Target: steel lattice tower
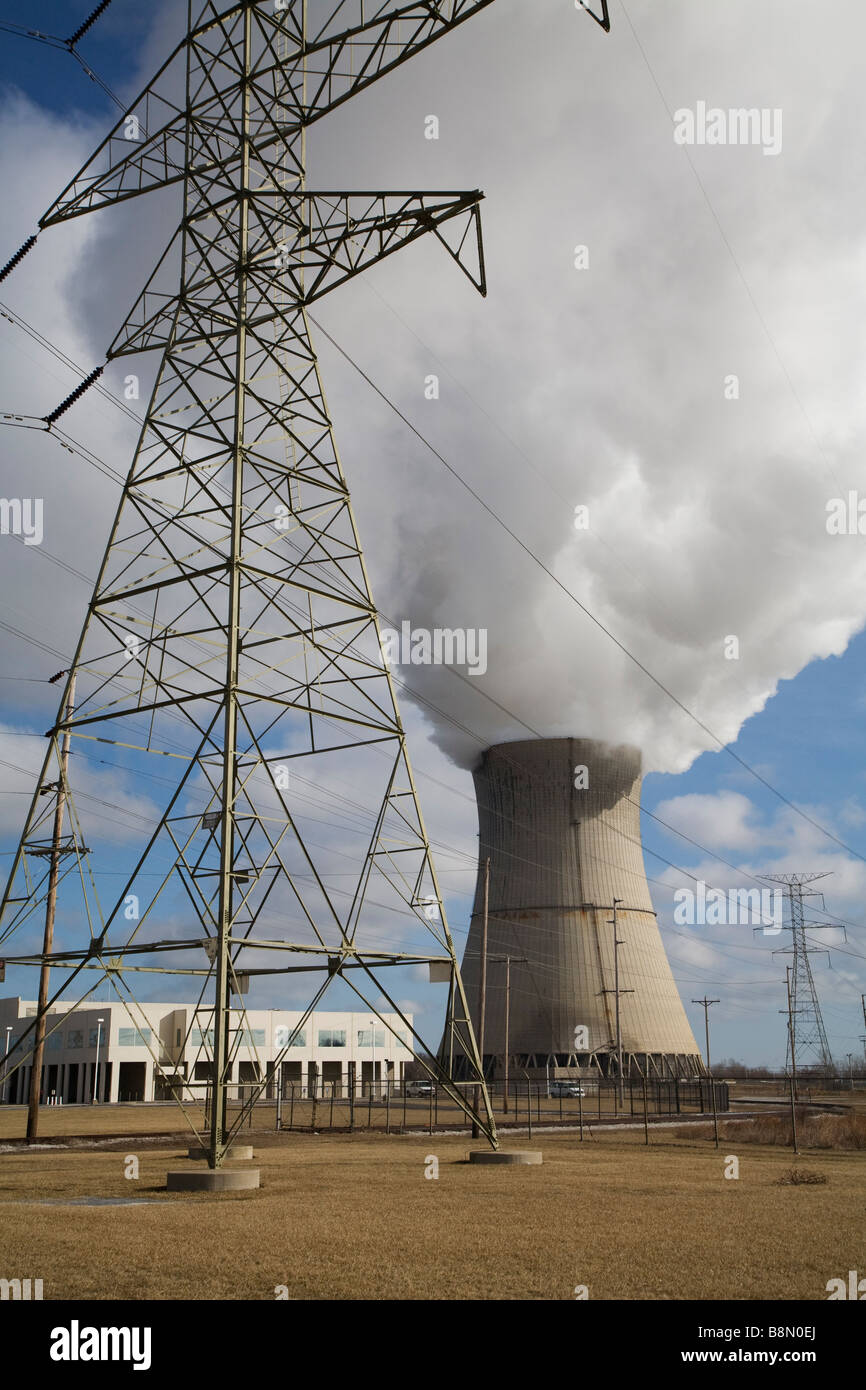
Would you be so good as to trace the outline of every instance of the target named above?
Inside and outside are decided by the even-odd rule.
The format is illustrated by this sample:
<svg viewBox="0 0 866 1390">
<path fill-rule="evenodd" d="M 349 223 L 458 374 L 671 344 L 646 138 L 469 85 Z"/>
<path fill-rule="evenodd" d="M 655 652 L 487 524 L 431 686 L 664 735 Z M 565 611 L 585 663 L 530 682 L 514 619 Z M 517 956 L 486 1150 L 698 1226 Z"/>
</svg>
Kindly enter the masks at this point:
<svg viewBox="0 0 866 1390">
<path fill-rule="evenodd" d="M 833 1062 L 824 1026 L 819 1002 L 809 959 L 819 948 L 807 945 L 803 900 L 805 896 L 822 896 L 804 890 L 804 885 L 824 877 L 827 873 L 807 873 L 803 874 L 770 874 L 761 877 L 786 885 L 791 920 L 789 926 L 792 936 L 792 947 L 781 953 L 793 955 L 791 995 L 791 1026 L 788 1038 L 786 1065 L 789 1069 L 798 1070 L 804 1057 L 817 1057 L 820 1064 L 827 1073 L 833 1071 Z M 809 930 L 827 929 L 827 925 L 809 923 Z"/>
<path fill-rule="evenodd" d="M 100 969 L 124 998 L 129 970 L 158 970 L 157 952 L 186 953 L 167 973 L 197 974 L 211 991 L 213 1102 L 207 1139 L 210 1165 L 218 1167 L 245 1113 L 228 1125 L 227 1082 L 243 1029 L 233 1029 L 231 1002 L 246 975 L 320 973 L 305 1020 L 337 976 L 381 1019 L 379 996 L 410 1026 L 378 974 L 382 967 L 429 962 L 450 975 L 446 1032 L 470 1061 L 480 1100 L 472 1107 L 438 1061 L 432 1072 L 495 1145 L 496 1133 L 461 978 L 438 887 L 344 474 L 338 456 L 308 322 L 308 305 L 417 238 L 433 233 L 481 292 L 485 290 L 478 193 L 311 192 L 305 179 L 306 128 L 487 6 L 493 0 L 422 0 L 397 5 L 365 0 L 190 0 L 187 36 L 90 160 L 41 219 L 42 230 L 175 184 L 183 191 L 183 218 L 109 352 L 109 360 L 158 349 L 160 368 L 3 902 L 0 944 L 19 928 L 34 937 L 54 876 L 63 945 L 7 960 L 72 971 L 47 1007 L 85 970 Z M 168 787 L 155 827 L 107 896 L 96 850 L 86 847 L 76 808 L 75 753 L 95 743 L 122 748 L 143 774 L 155 765 Z M 322 826 L 298 804 L 310 787 L 339 801 L 346 824 Z M 64 797 L 70 829 L 51 854 L 52 792 Z M 347 768 L 364 789 L 362 803 L 344 795 Z M 69 738 L 73 769 L 64 777 L 63 742 Z"/>
</svg>

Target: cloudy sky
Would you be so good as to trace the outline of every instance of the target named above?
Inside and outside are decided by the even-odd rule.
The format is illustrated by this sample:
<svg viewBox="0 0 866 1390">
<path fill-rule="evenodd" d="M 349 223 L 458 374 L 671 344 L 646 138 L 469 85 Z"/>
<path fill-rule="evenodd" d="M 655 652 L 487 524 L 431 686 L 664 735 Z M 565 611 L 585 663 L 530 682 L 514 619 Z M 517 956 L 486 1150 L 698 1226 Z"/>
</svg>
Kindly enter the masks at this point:
<svg viewBox="0 0 866 1390">
<path fill-rule="evenodd" d="M 316 306 L 314 317 L 481 499 L 481 505 L 323 335 L 319 341 L 324 377 L 378 605 L 393 624 L 485 630 L 488 668 L 482 677 L 414 666 L 398 674 L 429 703 L 402 705 L 457 943 L 468 928 L 477 830 L 468 771 L 483 745 L 533 732 L 627 740 L 643 748 L 646 865 L 670 960 L 696 1030 L 704 1018 L 690 998 L 712 995 L 715 1056 L 783 1062 L 784 958 L 749 928 L 673 927 L 673 891 L 700 878 L 719 888 L 755 886 L 751 874 L 825 871 L 826 907 L 849 931 L 823 932 L 814 964 L 833 1054 L 862 1053 L 860 992 L 866 988 L 866 856 L 863 719 L 866 708 L 866 538 L 827 532 L 828 503 L 862 487 L 866 183 L 863 165 L 862 4 L 841 0 L 828 21 L 805 0 L 695 4 L 693 0 L 612 0 L 609 37 L 567 0 L 501 0 L 311 131 L 310 186 L 318 189 L 482 190 L 489 297 L 481 299 L 432 239 L 395 257 Z M 43 732 L 53 720 L 53 689 L 42 683 L 71 654 L 118 495 L 113 479 L 43 435 L 5 426 L 2 495 L 45 499 L 42 545 L 0 537 L 2 702 L 0 827 L 10 849 Z M 0 300 L 86 372 L 97 365 L 163 248 L 178 211 L 170 193 L 51 230 L 2 288 Z M 110 100 L 67 54 L 0 33 L 0 151 L 4 261 L 114 122 Z M 124 101 L 134 96 L 173 44 L 186 6 L 115 0 L 81 52 Z M 6 318 L 0 321 L 1 410 L 43 416 L 80 378 Z M 69 434 L 123 474 L 135 448 L 135 422 L 93 392 L 63 420 Z M 151 791 L 107 767 L 92 774 L 92 831 L 131 836 L 152 816 Z M 765 111 L 763 143 L 677 144 L 678 111 Z M 66 36 L 88 10 L 76 0 L 3 0 L 2 19 Z M 437 995 L 408 980 L 406 996 L 434 1027 Z M 108 369 L 105 385 L 118 392 L 128 364 Z M 439 378 L 438 400 L 424 395 L 431 374 Z M 435 114 L 439 139 L 424 138 Z"/>
</svg>

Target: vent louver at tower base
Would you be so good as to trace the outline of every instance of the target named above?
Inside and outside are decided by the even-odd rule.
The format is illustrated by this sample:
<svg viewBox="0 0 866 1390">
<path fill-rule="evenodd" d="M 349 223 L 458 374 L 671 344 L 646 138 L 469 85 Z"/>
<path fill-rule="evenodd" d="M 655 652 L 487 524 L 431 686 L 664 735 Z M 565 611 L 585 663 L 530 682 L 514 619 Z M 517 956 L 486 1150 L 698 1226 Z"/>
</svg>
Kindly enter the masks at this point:
<svg viewBox="0 0 866 1390">
<path fill-rule="evenodd" d="M 624 1076 L 688 1077 L 703 1074 L 704 1067 L 665 953 L 646 878 L 640 834 L 641 755 L 638 749 L 576 738 L 553 738 L 501 744 L 488 749 L 474 774 L 479 816 L 479 877 L 462 972 L 476 1033 L 479 1027 L 479 984 L 486 863 L 489 859 L 486 1005 L 483 1048 L 486 1074 L 501 1078 L 506 1047 L 506 959 L 510 957 L 507 1029 L 511 1074 L 567 1075 L 570 1069 L 617 1075 L 616 995 L 613 905 L 616 898 L 621 1046 Z"/>
</svg>

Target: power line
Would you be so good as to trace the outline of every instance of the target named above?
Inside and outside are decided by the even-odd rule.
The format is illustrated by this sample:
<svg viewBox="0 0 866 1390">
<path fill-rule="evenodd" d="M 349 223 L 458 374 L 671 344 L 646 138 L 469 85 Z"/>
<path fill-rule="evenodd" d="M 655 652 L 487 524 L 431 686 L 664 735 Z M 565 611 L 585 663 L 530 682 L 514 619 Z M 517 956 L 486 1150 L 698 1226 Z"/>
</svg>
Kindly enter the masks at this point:
<svg viewBox="0 0 866 1390">
<path fill-rule="evenodd" d="M 74 58 L 83 71 L 110 99 L 121 111 L 126 112 L 126 106 L 106 82 L 91 68 L 78 51 L 77 45 L 95 24 L 107 9 L 113 0 L 102 0 L 70 37 L 66 39 L 7 21 L 0 21 L 0 30 L 19 38 L 28 39 L 67 53 Z"/>
<path fill-rule="evenodd" d="M 726 744 L 660 681 L 557 577 L 426 438 L 390 398 L 310 313 L 310 319 L 334 347 L 375 392 L 511 538 L 646 676 L 726 752 L 782 802 L 848 853 L 866 863 L 866 858 L 844 842 L 779 791 Z M 76 452 L 94 467 L 121 482 L 125 481 L 120 474 L 62 431 L 54 430 L 61 438 L 61 443 L 71 452 Z M 482 695 L 511 719 L 539 738 L 541 733 L 452 668 L 451 674 Z M 417 700 L 444 716 L 457 728 L 475 738 L 484 746 L 487 742 L 403 682 L 398 682 Z M 140 418 L 111 393 L 98 386 L 104 396 L 140 422 Z M 54 351 L 53 346 L 22 320 L 21 325 L 37 341 Z M 16 320 L 6 306 L 0 304 L 0 309 L 13 324 Z M 81 368 L 65 358 L 65 364 L 80 372 Z M 77 399 L 81 387 L 68 400 Z"/>
<path fill-rule="evenodd" d="M 729 756 L 769 791 L 804 820 L 856 858 L 866 863 L 866 857 L 849 846 L 784 795 L 727 744 L 637 658 L 543 561 L 425 437 L 392 400 L 322 326 L 311 313 L 309 318 L 329 342 L 455 479 L 510 538 L 638 669 Z"/>
<path fill-rule="evenodd" d="M 514 542 L 642 673 L 726 753 L 775 796 L 803 819 L 850 854 L 864 862 L 866 857 L 848 845 L 784 795 L 727 744 L 632 653 L 554 573 L 444 457 L 421 433 L 386 394 L 336 341 L 313 316 L 308 316 L 334 347 L 424 445 Z M 60 41 L 54 36 L 43 36 L 19 26 L 11 26 L 13 31 L 59 43 L 73 51 L 75 44 L 108 7 L 109 0 L 103 0 L 68 41 Z M 689 159 L 692 168 L 731 256 L 739 271 L 760 320 L 772 344 L 771 337 L 696 170 Z M 623 11 L 667 113 L 672 114 L 624 4 Z M 55 414 L 75 401 L 84 389 L 82 384 Z M 780 357 L 780 361 L 796 399 L 796 391 Z"/>
<path fill-rule="evenodd" d="M 711 857 L 731 868 L 736 872 L 745 872 L 746 876 L 758 881 L 755 875 L 745 871 L 725 860 L 714 851 L 687 836 L 675 827 L 664 821 L 659 817 L 639 806 L 638 808 L 655 821 Z M 455 720 L 439 707 L 414 691 L 412 687 L 394 677 L 396 683 L 414 697 L 436 711 L 441 717 L 445 718 L 475 739 L 482 747 L 486 744 L 486 740 L 464 725 Z M 679 873 L 683 874 L 694 882 L 699 882 L 697 876 L 644 844 L 641 840 L 635 841 L 633 837 L 625 835 L 625 832 L 617 830 L 621 834 L 633 843 L 639 844 L 642 850 Z M 52 555 L 40 547 L 40 552 L 46 558 L 60 565 L 81 579 L 85 583 L 92 584 L 92 579 Z M 0 625 L 20 637 L 65 660 L 65 655 L 52 648 L 47 648 L 39 642 L 7 624 L 0 623 Z M 510 718 L 515 719 L 514 713 L 498 702 L 493 701 L 501 711 Z M 857 952 L 845 951 L 842 947 L 834 945 L 831 949 L 838 950 L 845 954 L 851 955 L 857 958 L 861 958 Z M 661 880 L 650 878 L 650 881 L 664 887 L 670 887 Z M 449 674 L 455 676 L 461 680 L 466 679 L 449 667 Z M 486 699 L 493 699 L 482 691 Z M 535 730 L 531 730 L 538 737 L 542 737 Z M 152 776 L 152 774 L 141 773 L 138 775 Z M 439 782 L 438 784 L 444 787 L 448 784 Z M 421 771 L 420 775 L 428 775 Z M 134 769 L 128 769 L 131 773 Z M 451 852 L 461 853 L 455 850 Z M 536 861 L 525 861 L 531 863 Z M 466 799 L 471 801 L 471 797 Z M 462 796 L 463 794 L 455 793 Z"/>
<path fill-rule="evenodd" d="M 486 739 L 455 719 L 429 699 L 421 695 L 405 682 L 393 677 L 397 685 L 404 689 L 415 698 L 432 709 L 439 715 L 474 739 L 483 748 L 486 744 Z M 746 876 L 758 881 L 756 876 L 735 866 L 707 847 L 702 845 L 659 817 L 639 806 L 640 810 L 655 821 L 714 859 L 739 873 L 745 872 Z M 645 845 L 642 841 L 634 841 L 633 837 L 627 836 L 623 831 L 617 831 L 631 841 L 640 845 L 643 851 L 649 854 L 677 872 L 683 874 L 694 882 L 699 881 L 696 875 Z M 40 552 L 46 558 L 61 566 L 90 586 L 93 582 L 90 577 L 75 569 L 51 554 L 40 546 Z M 16 635 L 38 646 L 65 660 L 64 654 L 52 649 L 46 648 L 34 639 L 16 629 L 12 629 L 9 625 L 0 623 L 0 626 L 5 627 Z M 517 716 L 505 706 L 496 701 L 484 691 L 479 691 L 511 719 L 517 720 Z M 448 668 L 449 674 L 463 681 L 467 679 L 452 668 Z M 669 887 L 663 881 L 651 878 L 650 881 L 665 887 Z M 537 737 L 543 737 L 540 733 L 529 726 L 525 726 Z M 110 396 L 110 393 L 106 393 L 110 399 L 117 399 Z M 857 953 L 843 952 L 847 954 L 857 955 Z M 102 462 L 94 455 L 97 463 Z M 439 782 L 444 788 L 447 784 Z M 835 946 L 831 949 L 843 949 Z M 447 788 L 452 791 L 456 789 Z M 422 771 L 420 775 L 425 775 Z M 471 801 L 471 797 L 466 799 Z"/>
</svg>

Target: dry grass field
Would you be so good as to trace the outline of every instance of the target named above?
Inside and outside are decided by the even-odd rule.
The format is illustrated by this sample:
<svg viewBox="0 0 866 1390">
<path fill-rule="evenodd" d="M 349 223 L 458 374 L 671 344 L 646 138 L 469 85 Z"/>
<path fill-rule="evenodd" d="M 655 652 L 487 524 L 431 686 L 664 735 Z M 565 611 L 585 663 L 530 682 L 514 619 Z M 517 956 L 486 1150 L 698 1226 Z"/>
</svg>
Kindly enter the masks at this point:
<svg viewBox="0 0 866 1390">
<path fill-rule="evenodd" d="M 121 1143 L 115 1148 L 0 1153 L 0 1277 L 43 1278 L 46 1299 L 272 1299 L 283 1284 L 292 1300 L 472 1299 L 572 1300 L 576 1285 L 587 1285 L 591 1299 L 826 1299 L 826 1282 L 854 1268 L 866 1271 L 866 1169 L 861 1152 L 809 1151 L 798 1162 L 827 1176 L 824 1184 L 780 1184 L 793 1165 L 791 1152 L 727 1140 L 722 1148 L 667 1129 L 653 1132 L 647 1149 L 641 1132 L 601 1132 L 581 1144 L 575 1134 L 543 1134 L 532 1142 L 545 1153 L 543 1167 L 493 1169 L 468 1165 L 469 1139 L 452 1136 L 254 1136 L 263 1187 L 258 1192 L 215 1197 L 164 1192 L 166 1168 L 187 1166 L 180 1144 Z M 73 1204 L 85 1196 L 145 1199 L 142 1205 L 93 1207 Z M 138 1155 L 139 1180 L 124 1178 L 125 1155 Z M 724 1178 L 728 1154 L 739 1155 L 739 1179 Z M 438 1158 L 439 1178 L 424 1178 L 428 1154 Z M 529 1147 L 524 1139 L 506 1139 L 504 1147 Z M 147 1132 L 157 1133 L 150 1111 Z"/>
<path fill-rule="evenodd" d="M 798 1146 L 803 1149 L 866 1150 L 866 1112 L 851 1107 L 842 1114 L 810 1111 L 798 1107 L 796 1115 L 797 1137 Z M 720 1140 L 725 1143 L 773 1145 L 790 1148 L 792 1144 L 792 1126 L 789 1112 L 783 1111 L 777 1114 L 761 1114 L 746 1118 L 720 1120 L 718 1125 Z M 680 1132 L 684 1136 L 709 1139 L 713 1134 L 712 1124 L 694 1124 Z"/>
<path fill-rule="evenodd" d="M 189 1129 L 177 1104 L 152 1105 L 131 1104 L 96 1107 L 87 1106 L 41 1107 L 39 1114 L 39 1139 L 107 1134 L 155 1135 L 180 1133 Z M 0 1144 L 6 1139 L 21 1139 L 26 1135 L 27 1107 L 0 1107 Z M 203 1109 L 190 1104 L 188 1112 L 200 1129 L 203 1123 Z"/>
</svg>

